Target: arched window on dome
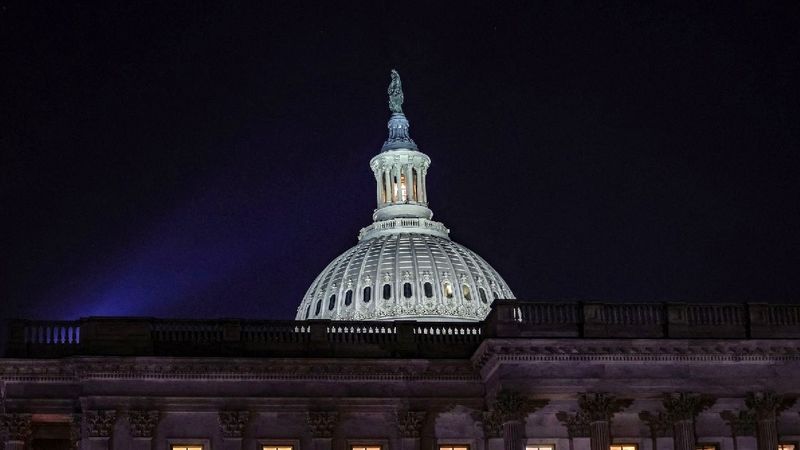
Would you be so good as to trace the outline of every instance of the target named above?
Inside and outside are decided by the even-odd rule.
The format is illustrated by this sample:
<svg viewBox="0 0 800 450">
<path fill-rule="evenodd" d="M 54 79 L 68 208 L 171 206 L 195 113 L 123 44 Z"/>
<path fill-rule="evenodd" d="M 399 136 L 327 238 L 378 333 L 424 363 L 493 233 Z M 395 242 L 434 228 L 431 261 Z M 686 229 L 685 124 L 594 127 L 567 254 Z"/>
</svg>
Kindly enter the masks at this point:
<svg viewBox="0 0 800 450">
<path fill-rule="evenodd" d="M 499 296 L 497 292 L 495 291 L 493 291 L 493 296 L 495 300 L 499 299 Z"/>
<path fill-rule="evenodd" d="M 389 284 L 384 284 L 383 287 L 383 299 L 386 300 L 387 300 L 391 299 L 391 285 Z"/>
<path fill-rule="evenodd" d="M 399 189 L 400 191 L 399 200 L 404 203 L 407 202 L 408 198 L 408 194 L 406 182 L 406 176 L 405 174 L 401 174 L 400 179 Z"/>
<path fill-rule="evenodd" d="M 317 316 L 319 315 L 321 310 L 322 301 L 323 300 L 319 299 L 316 305 L 315 312 L 315 316 Z"/>
<path fill-rule="evenodd" d="M 345 296 L 345 306 L 350 306 L 352 302 L 353 292 L 352 290 L 347 290 Z"/>
<path fill-rule="evenodd" d="M 372 287 L 368 286 L 363 289 L 363 302 L 366 303 L 370 302 L 371 298 L 371 288 Z"/>
<path fill-rule="evenodd" d="M 470 287 L 466 284 L 462 284 L 462 291 L 464 299 L 468 301 L 471 301 L 472 299 Z"/>
<path fill-rule="evenodd" d="M 419 196 L 417 190 L 418 179 L 419 175 L 418 176 L 418 171 L 416 168 L 412 168 L 412 199 L 417 202 L 419 202 L 420 201 Z"/>
<path fill-rule="evenodd" d="M 309 320 L 310 312 L 311 305 L 309 304 L 306 311 L 305 317 L 306 321 L 308 318 Z"/>
<path fill-rule="evenodd" d="M 403 286 L 403 296 L 407 299 L 412 297 L 412 287 L 411 283 L 406 282 Z"/>
<path fill-rule="evenodd" d="M 481 301 L 485 304 L 489 303 L 488 302 L 485 290 L 483 288 L 479 288 L 479 293 Z"/>
<path fill-rule="evenodd" d="M 334 309 L 335 305 L 336 297 L 334 293 L 329 299 L 328 310 L 330 311 Z"/>
<path fill-rule="evenodd" d="M 454 295 L 454 291 L 453 286 L 449 281 L 444 281 L 443 284 L 443 290 L 445 294 L 446 298 L 453 298 Z"/>
<path fill-rule="evenodd" d="M 432 298 L 433 296 L 433 291 L 432 284 L 429 282 L 425 282 L 423 286 L 424 294 L 426 298 Z"/>
</svg>

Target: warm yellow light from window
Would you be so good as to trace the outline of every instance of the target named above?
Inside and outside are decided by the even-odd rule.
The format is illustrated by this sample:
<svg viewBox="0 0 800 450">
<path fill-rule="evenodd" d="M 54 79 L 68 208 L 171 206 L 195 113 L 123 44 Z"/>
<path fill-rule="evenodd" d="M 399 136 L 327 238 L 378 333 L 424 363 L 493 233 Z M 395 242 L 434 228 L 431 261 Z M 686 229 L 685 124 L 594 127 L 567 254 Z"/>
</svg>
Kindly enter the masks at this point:
<svg viewBox="0 0 800 450">
<path fill-rule="evenodd" d="M 293 446 L 282 446 L 264 445 L 263 447 L 262 445 L 262 450 L 293 450 Z"/>
<path fill-rule="evenodd" d="M 696 447 L 696 450 L 718 450 L 718 447 L 714 444 L 701 444 Z"/>
<path fill-rule="evenodd" d="M 795 444 L 779 444 L 778 446 L 778 450 L 796 450 L 796 448 Z"/>
<path fill-rule="evenodd" d="M 526 450 L 554 450 L 554 445 L 546 445 L 538 444 L 536 445 L 530 445 L 526 446 Z"/>
<path fill-rule="evenodd" d="M 466 446 L 439 446 L 439 450 L 468 450 L 470 449 Z"/>
<path fill-rule="evenodd" d="M 203 447 L 200 445 L 192 445 L 180 444 L 176 444 L 171 446 L 171 450 L 203 450 Z"/>
<path fill-rule="evenodd" d="M 353 446 L 352 445 L 351 450 L 381 450 L 381 447 L 379 446 Z"/>
<path fill-rule="evenodd" d="M 633 444 L 619 444 L 617 445 L 612 445 L 610 446 L 610 450 L 637 450 L 637 445 Z"/>
</svg>

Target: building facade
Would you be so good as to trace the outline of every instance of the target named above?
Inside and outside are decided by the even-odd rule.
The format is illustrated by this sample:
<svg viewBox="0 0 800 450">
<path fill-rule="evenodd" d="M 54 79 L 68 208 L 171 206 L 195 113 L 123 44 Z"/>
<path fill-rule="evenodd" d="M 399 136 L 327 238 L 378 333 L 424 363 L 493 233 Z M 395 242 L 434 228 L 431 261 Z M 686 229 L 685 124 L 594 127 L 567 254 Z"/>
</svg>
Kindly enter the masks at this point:
<svg viewBox="0 0 800 450">
<path fill-rule="evenodd" d="M 430 161 L 409 137 L 399 77 L 393 72 L 390 96 L 389 138 L 370 164 L 377 184 L 374 223 L 360 231 L 358 244 L 334 260 L 312 283 L 293 321 L 225 320 L 168 320 L 149 318 L 88 318 L 72 321 L 12 321 L 5 357 L 0 360 L 0 433 L 5 450 L 780 450 L 799 450 L 800 420 L 796 399 L 800 392 L 800 307 L 791 305 L 741 304 L 618 304 L 520 301 L 486 260 L 449 239 L 447 227 L 431 218 L 425 180 Z"/>
</svg>

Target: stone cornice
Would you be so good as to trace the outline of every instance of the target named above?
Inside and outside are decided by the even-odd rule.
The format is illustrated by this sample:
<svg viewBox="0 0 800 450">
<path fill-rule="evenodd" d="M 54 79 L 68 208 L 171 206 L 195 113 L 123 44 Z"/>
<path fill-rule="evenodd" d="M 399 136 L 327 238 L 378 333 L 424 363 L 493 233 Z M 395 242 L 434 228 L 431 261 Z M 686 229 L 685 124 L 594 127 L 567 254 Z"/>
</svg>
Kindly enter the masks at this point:
<svg viewBox="0 0 800 450">
<path fill-rule="evenodd" d="M 23 382 L 77 382 L 85 380 L 237 380 L 272 381 L 407 381 L 480 382 L 480 378 L 467 360 L 426 361 L 422 364 L 415 364 L 413 360 L 339 360 L 308 358 L 304 359 L 260 359 L 256 360 L 208 358 L 124 358 L 109 357 L 105 358 L 70 358 L 50 360 L 28 360 L 24 359 L 0 360 L 0 380 Z"/>
<path fill-rule="evenodd" d="M 552 339 L 516 338 L 514 339 L 487 339 L 480 346 L 471 359 L 474 366 L 481 371 L 486 366 L 507 361 L 519 362 L 530 361 L 596 361 L 619 362 L 663 361 L 708 362 L 735 361 L 800 361 L 800 340 L 740 340 L 736 339 L 720 340 L 633 339 L 629 340 L 591 339 Z"/>
</svg>

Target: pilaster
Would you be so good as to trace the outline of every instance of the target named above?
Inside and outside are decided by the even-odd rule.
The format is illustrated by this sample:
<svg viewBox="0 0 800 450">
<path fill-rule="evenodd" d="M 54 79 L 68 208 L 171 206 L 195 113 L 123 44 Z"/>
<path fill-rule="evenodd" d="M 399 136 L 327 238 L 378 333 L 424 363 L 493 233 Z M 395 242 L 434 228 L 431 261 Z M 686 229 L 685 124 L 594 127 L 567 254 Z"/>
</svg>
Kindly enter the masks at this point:
<svg viewBox="0 0 800 450">
<path fill-rule="evenodd" d="M 696 443 L 696 437 L 694 431 L 694 422 L 698 414 L 715 403 L 715 399 L 707 395 L 684 393 L 676 393 L 672 394 L 664 394 L 663 403 L 666 413 L 666 417 L 673 427 L 674 441 L 674 450 L 694 450 Z"/>
<path fill-rule="evenodd" d="M 778 442 L 777 419 L 781 412 L 795 403 L 796 398 L 777 394 L 773 392 L 759 392 L 755 393 L 752 392 L 747 394 L 744 403 L 755 419 L 756 428 L 757 446 L 757 450 L 771 450 L 777 448 Z"/>
<path fill-rule="evenodd" d="M 619 399 L 612 395 L 605 393 L 584 393 L 579 396 L 578 401 L 579 408 L 584 413 L 589 425 L 590 443 L 592 450 L 606 450 L 610 447 L 611 441 L 611 433 L 610 426 L 614 415 L 628 407 L 633 401 L 629 399 Z"/>
<path fill-rule="evenodd" d="M 28 442 L 32 433 L 31 414 L 26 414 L 8 413 L 2 415 L 2 426 L 5 430 L 6 435 L 5 450 L 23 450 Z"/>
<path fill-rule="evenodd" d="M 421 433 L 428 413 L 424 411 L 406 411 L 396 413 L 396 419 L 401 446 L 401 450 L 420 450 L 421 446 Z"/>
<path fill-rule="evenodd" d="M 334 446 L 332 442 L 336 427 L 338 424 L 339 416 L 338 412 L 324 411 L 326 412 L 308 412 L 307 421 L 312 439 L 312 450 L 332 450 Z"/>
<path fill-rule="evenodd" d="M 83 416 L 85 424 L 85 429 L 89 439 L 83 446 L 84 450 L 111 450 L 111 442 L 117 418 L 117 412 L 114 410 L 88 410 Z"/>
</svg>

